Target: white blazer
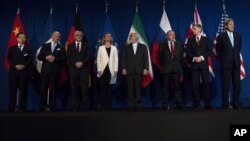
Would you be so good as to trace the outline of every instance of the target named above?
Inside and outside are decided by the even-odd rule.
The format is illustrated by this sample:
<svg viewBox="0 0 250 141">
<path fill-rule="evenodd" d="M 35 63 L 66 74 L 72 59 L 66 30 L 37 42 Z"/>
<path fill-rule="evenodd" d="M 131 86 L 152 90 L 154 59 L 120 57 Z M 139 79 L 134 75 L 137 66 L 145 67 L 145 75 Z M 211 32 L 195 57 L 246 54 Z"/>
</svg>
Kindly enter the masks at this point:
<svg viewBox="0 0 250 141">
<path fill-rule="evenodd" d="M 107 64 L 108 64 L 111 75 L 110 85 L 111 84 L 115 84 L 117 79 L 117 75 L 116 77 L 114 73 L 116 70 L 118 73 L 118 51 L 116 47 L 116 46 L 111 45 L 110 57 L 109 58 L 106 50 L 106 49 L 104 45 L 103 45 L 99 47 L 97 55 L 97 72 L 100 72 L 100 71 L 104 72 L 104 70 Z M 97 73 L 97 77 L 100 77 L 98 73 Z"/>
</svg>

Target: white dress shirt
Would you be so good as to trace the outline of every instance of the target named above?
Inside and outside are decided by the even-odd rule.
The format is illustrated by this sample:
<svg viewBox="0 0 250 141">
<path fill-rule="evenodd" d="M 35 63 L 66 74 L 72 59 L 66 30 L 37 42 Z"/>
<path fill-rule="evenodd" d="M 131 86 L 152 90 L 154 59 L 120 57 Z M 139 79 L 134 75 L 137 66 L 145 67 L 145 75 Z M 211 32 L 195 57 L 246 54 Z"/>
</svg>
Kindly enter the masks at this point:
<svg viewBox="0 0 250 141">
<path fill-rule="evenodd" d="M 136 43 L 132 43 L 134 54 L 136 54 L 138 43 L 137 41 Z"/>
</svg>

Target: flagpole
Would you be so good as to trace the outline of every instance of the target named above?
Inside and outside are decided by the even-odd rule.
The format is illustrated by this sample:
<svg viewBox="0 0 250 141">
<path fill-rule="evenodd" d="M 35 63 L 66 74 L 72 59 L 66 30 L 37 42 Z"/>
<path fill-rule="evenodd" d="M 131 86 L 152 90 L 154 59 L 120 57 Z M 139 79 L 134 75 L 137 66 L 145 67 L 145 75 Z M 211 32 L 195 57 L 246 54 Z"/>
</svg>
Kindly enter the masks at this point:
<svg viewBox="0 0 250 141">
<path fill-rule="evenodd" d="M 136 14 L 138 12 L 138 8 L 139 0 L 137 0 L 136 3 Z"/>
<path fill-rule="evenodd" d="M 225 7 L 225 2 L 226 1 L 222 0 L 223 7 L 223 11 L 227 9 Z"/>
<path fill-rule="evenodd" d="M 76 2 L 76 13 L 78 13 L 78 2 Z"/>
<path fill-rule="evenodd" d="M 50 13 L 52 16 L 53 12 L 53 6 L 51 2 L 50 7 Z"/>
<path fill-rule="evenodd" d="M 197 12 L 197 1 L 195 0 L 195 9 Z"/>
<path fill-rule="evenodd" d="M 165 10 L 166 4 L 166 0 L 163 0 L 163 10 Z"/>
<path fill-rule="evenodd" d="M 19 107 L 19 97 L 20 89 L 18 87 L 17 92 L 16 105 L 18 108 L 20 108 L 22 107 Z M 19 109 L 17 109 L 19 110 L 21 109 Z"/>
<path fill-rule="evenodd" d="M 50 111 L 49 106 L 50 103 L 49 102 L 50 98 L 49 100 L 49 94 L 50 96 L 49 91 L 49 87 L 47 90 L 47 104 L 45 110 L 46 112 Z"/>
<path fill-rule="evenodd" d="M 109 3 L 108 5 L 108 0 L 106 0 L 106 10 L 105 8 L 106 15 L 108 13 L 108 9 Z"/>
<path fill-rule="evenodd" d="M 20 0 L 18 0 L 17 3 L 17 14 L 20 14 Z"/>
</svg>

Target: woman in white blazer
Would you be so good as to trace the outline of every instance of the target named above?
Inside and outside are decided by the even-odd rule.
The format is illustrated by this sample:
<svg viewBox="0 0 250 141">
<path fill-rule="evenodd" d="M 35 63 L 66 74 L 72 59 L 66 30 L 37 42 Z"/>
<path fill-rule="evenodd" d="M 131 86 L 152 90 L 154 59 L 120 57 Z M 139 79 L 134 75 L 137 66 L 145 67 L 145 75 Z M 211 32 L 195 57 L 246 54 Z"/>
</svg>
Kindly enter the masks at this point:
<svg viewBox="0 0 250 141">
<path fill-rule="evenodd" d="M 115 84 L 116 82 L 118 70 L 118 52 L 116 46 L 113 46 L 112 43 L 112 38 L 110 33 L 105 33 L 104 37 L 104 41 L 103 45 L 99 47 L 97 55 L 97 72 L 98 72 L 97 76 L 100 77 L 100 91 L 102 107 L 103 110 L 112 108 L 112 84 Z"/>
</svg>

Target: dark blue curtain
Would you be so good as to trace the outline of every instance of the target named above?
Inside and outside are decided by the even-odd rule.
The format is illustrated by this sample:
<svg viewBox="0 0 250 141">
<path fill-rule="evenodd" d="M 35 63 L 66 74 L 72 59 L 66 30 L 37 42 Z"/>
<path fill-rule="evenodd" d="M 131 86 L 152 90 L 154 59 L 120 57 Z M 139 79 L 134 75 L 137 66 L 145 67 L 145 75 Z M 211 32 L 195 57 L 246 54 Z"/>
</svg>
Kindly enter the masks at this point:
<svg viewBox="0 0 250 141">
<path fill-rule="evenodd" d="M 6 109 L 8 104 L 8 76 L 4 66 L 4 58 L 11 29 L 18 5 L 19 5 L 21 12 L 21 18 L 29 41 L 34 51 L 42 44 L 43 33 L 48 16 L 51 4 L 53 5 L 54 13 L 54 21 L 55 29 L 61 32 L 62 36 L 61 41 L 64 45 L 66 41 L 70 27 L 72 24 L 75 11 L 75 0 L 43 0 L 39 1 L 29 0 L 2 0 L 0 3 L 0 85 L 0 109 Z M 249 58 L 248 53 L 250 45 L 249 37 L 250 29 L 249 27 L 250 23 L 250 8 L 250 1 L 246 0 L 234 1 L 236 0 L 225 0 L 227 11 L 230 17 L 234 18 L 236 26 L 235 30 L 243 35 L 243 46 L 242 51 L 244 59 L 247 77 L 242 81 L 241 99 L 243 106 L 250 106 L 250 95 L 248 94 L 250 82 L 248 75 L 250 73 L 249 68 Z M 83 1 L 78 1 L 79 5 L 79 11 L 85 32 L 87 35 L 90 45 L 94 48 L 97 43 L 98 37 L 101 31 L 105 18 L 105 0 L 85 0 Z M 123 46 L 125 44 L 135 11 L 136 1 L 132 0 L 109 0 L 109 13 L 119 46 Z M 188 28 L 193 19 L 194 6 L 195 0 L 167 0 L 166 9 L 172 28 L 176 31 L 177 39 L 184 42 Z M 146 35 L 150 45 L 156 37 L 159 24 L 162 13 L 162 0 L 146 0 L 148 1 L 139 0 L 139 12 Z M 204 26 L 204 30 L 211 41 L 214 39 L 222 13 L 222 4 L 221 0 L 197 0 L 197 4 L 199 13 Z M 219 65 L 214 59 L 216 79 L 211 84 L 212 101 L 215 106 L 220 106 L 221 100 L 221 91 Z M 149 107 L 160 102 L 155 99 L 161 97 L 153 92 L 154 86 L 150 85 L 145 91 L 143 96 L 144 100 L 143 103 L 145 107 Z M 32 84 L 29 87 L 29 96 L 28 100 L 29 104 L 29 109 L 37 108 L 39 104 L 39 96 Z M 115 90 L 116 94 L 115 103 L 116 107 L 123 107 L 126 103 L 126 94 L 120 92 L 126 87 L 121 84 L 122 86 Z M 186 104 L 190 103 L 191 100 L 190 87 L 187 87 L 189 81 L 184 81 L 184 96 Z M 64 93 L 58 103 L 67 107 L 70 105 L 70 96 Z M 94 103 L 98 103 L 98 95 L 92 94 L 95 92 L 91 91 L 91 99 Z"/>
</svg>

